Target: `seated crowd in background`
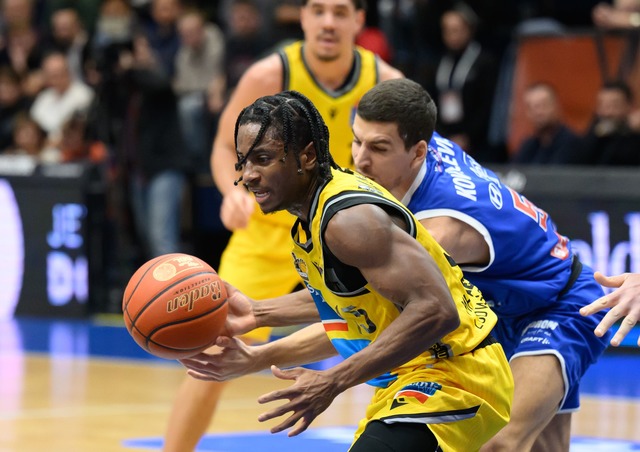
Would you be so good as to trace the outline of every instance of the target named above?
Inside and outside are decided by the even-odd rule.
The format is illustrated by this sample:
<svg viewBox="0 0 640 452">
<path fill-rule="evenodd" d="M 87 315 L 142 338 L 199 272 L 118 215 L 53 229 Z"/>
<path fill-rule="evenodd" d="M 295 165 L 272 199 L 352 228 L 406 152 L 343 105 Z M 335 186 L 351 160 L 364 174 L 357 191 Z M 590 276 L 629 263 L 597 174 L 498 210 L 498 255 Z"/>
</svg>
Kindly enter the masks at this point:
<svg viewBox="0 0 640 452">
<path fill-rule="evenodd" d="M 90 162 L 105 168 L 112 221 L 132 238 L 114 248 L 137 249 L 135 264 L 159 254 L 195 249 L 181 235 L 184 204 L 197 177 L 211 178 L 208 161 L 218 115 L 245 69 L 280 45 L 301 38 L 298 1 L 242 0 L 104 0 L 86 3 L 69 0 L 3 0 L 0 4 L 0 156 L 26 156 L 39 163 Z M 387 0 L 369 0 L 366 24 L 356 43 L 370 49 L 431 91 L 439 107 L 438 132 L 460 144 L 481 163 L 510 163 L 610 165 L 639 165 L 636 111 L 632 92 L 619 82 L 603 85 L 592 127 L 588 131 L 572 130 L 564 124 L 558 98 L 551 84 L 539 83 L 527 90 L 525 104 L 535 133 L 517 150 L 488 139 L 492 111 L 507 104 L 496 101 L 504 51 L 513 40 L 516 26 L 526 20 L 547 15 L 569 27 L 640 28 L 640 7 L 635 0 L 618 0 L 612 5 L 584 6 L 544 5 L 525 1 L 477 2 L 394 2 Z"/>
<path fill-rule="evenodd" d="M 581 134 L 573 130 L 563 122 L 562 111 L 556 91 L 551 85 L 543 82 L 533 84 L 525 90 L 523 102 L 527 116 L 532 125 L 533 133 L 524 140 L 512 158 L 512 163 L 533 164 L 565 164 L 588 165 L 629 166 L 640 166 L 640 128 L 634 123 L 633 94 L 630 87 L 625 83 L 617 80 L 603 84 L 596 96 L 596 108 L 588 129 Z"/>
</svg>

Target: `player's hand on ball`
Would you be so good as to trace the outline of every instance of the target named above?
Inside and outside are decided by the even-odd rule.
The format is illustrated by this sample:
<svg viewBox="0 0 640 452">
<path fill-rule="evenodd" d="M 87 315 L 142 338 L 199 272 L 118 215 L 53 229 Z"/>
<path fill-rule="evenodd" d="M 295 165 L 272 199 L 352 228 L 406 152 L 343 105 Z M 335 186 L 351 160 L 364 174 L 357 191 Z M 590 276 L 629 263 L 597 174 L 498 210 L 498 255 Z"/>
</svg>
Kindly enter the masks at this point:
<svg viewBox="0 0 640 452">
<path fill-rule="evenodd" d="M 228 304 L 228 311 L 225 326 L 225 330 L 229 336 L 237 336 L 251 331 L 257 327 L 256 319 L 253 308 L 255 302 L 230 284 L 225 281 L 225 285 L 228 296 L 227 300 Z"/>
<path fill-rule="evenodd" d="M 249 219 L 255 208 L 255 202 L 251 195 L 243 189 L 232 189 L 223 198 L 220 210 L 220 218 L 223 224 L 228 230 L 233 231 L 237 229 L 242 229 L 247 227 Z"/>
<path fill-rule="evenodd" d="M 299 367 L 283 370 L 271 365 L 272 374 L 280 379 L 296 381 L 293 385 L 285 389 L 277 390 L 259 397 L 258 402 L 262 404 L 286 398 L 290 401 L 259 416 L 258 421 L 263 422 L 293 412 L 286 420 L 271 429 L 271 433 L 277 433 L 292 427 L 288 434 L 289 437 L 295 436 L 305 431 L 316 417 L 327 409 L 340 392 L 334 379 L 325 371 L 315 371 Z"/>
<path fill-rule="evenodd" d="M 220 348 L 217 352 L 211 353 L 201 353 L 190 358 L 182 359 L 180 361 L 188 370 L 188 374 L 194 378 L 207 381 L 225 381 L 265 369 L 268 365 L 260 365 L 259 355 L 256 351 L 260 347 L 248 346 L 239 339 L 223 336 L 218 337 L 216 345 Z"/>
</svg>

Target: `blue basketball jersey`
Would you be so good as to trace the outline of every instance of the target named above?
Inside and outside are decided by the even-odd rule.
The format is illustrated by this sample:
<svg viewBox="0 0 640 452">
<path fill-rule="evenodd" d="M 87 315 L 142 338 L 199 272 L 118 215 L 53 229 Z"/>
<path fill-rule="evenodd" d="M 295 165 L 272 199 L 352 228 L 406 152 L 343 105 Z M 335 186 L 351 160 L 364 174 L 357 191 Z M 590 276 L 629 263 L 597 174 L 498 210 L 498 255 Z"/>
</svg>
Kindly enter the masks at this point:
<svg viewBox="0 0 640 452">
<path fill-rule="evenodd" d="M 435 133 L 429 144 L 428 155 L 418 176 L 402 201 L 419 220 L 441 216 L 453 217 L 470 225 L 483 235 L 490 249 L 490 263 L 484 267 L 461 266 L 468 280 L 480 288 L 485 298 L 500 317 L 519 316 L 550 305 L 556 302 L 559 294 L 569 281 L 571 273 L 572 257 L 569 239 L 559 234 L 549 215 L 520 194 L 503 184 L 495 173 L 483 167 L 454 143 Z"/>
</svg>

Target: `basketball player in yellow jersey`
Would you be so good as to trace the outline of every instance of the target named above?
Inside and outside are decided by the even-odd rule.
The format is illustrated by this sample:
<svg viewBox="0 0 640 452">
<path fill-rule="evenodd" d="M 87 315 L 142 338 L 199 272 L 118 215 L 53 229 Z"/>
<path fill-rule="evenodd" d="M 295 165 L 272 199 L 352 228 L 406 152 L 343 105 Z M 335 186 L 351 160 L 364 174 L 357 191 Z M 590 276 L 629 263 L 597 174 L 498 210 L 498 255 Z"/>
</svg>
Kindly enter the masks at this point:
<svg viewBox="0 0 640 452">
<path fill-rule="evenodd" d="M 300 19 L 304 34 L 304 41 L 294 44 L 255 63 L 244 74 L 221 115 L 211 157 L 211 165 L 215 183 L 223 198 L 220 214 L 222 222 L 233 234 L 222 256 L 219 271 L 220 275 L 252 298 L 263 299 L 291 292 L 301 281 L 290 262 L 290 228 L 294 219 L 285 211 L 266 216 L 257 209 L 251 196 L 240 186 L 234 185 L 234 175 L 232 169 L 236 159 L 233 137 L 234 125 L 240 111 L 259 97 L 290 89 L 301 91 L 318 106 L 330 130 L 331 144 L 336 161 L 343 166 L 352 166 L 351 153 L 351 119 L 360 97 L 377 82 L 402 77 L 402 73 L 377 58 L 370 52 L 355 46 L 354 41 L 365 22 L 364 0 L 305 0 L 302 5 Z M 222 383 L 204 382 L 187 377 L 178 392 L 171 412 L 165 439 L 165 452 L 192 451 L 209 425 L 222 388 Z M 249 341 L 267 341 L 269 330 L 250 333 Z"/>
<path fill-rule="evenodd" d="M 274 323 L 321 320 L 327 335 L 313 338 L 311 359 L 336 349 L 345 360 L 325 372 L 299 368 L 283 371 L 273 365 L 274 376 L 295 382 L 289 387 L 259 397 L 261 403 L 287 399 L 282 405 L 259 416 L 260 421 L 289 416 L 270 431 L 275 433 L 292 427 L 289 436 L 300 433 L 345 390 L 364 381 L 377 389 L 356 433 L 351 452 L 476 451 L 508 422 L 514 383 L 502 347 L 489 335 L 498 320 L 477 289 L 464 278 L 461 270 L 413 215 L 385 189 L 365 177 L 337 167 L 329 154 L 327 128 L 311 101 L 296 91 L 289 91 L 259 99 L 241 113 L 236 126 L 237 170 L 241 171 L 245 187 L 254 195 L 264 213 L 286 210 L 298 218 L 292 228 L 293 264 L 308 289 L 255 304 L 228 284 L 231 315 L 227 323 L 228 333 L 237 334 L 260 324 L 261 311 Z M 207 353 L 182 361 L 196 379 L 212 377 Z M 313 316 L 308 306 L 314 306 L 318 310 Z M 310 344 L 300 343 L 302 350 Z"/>
</svg>

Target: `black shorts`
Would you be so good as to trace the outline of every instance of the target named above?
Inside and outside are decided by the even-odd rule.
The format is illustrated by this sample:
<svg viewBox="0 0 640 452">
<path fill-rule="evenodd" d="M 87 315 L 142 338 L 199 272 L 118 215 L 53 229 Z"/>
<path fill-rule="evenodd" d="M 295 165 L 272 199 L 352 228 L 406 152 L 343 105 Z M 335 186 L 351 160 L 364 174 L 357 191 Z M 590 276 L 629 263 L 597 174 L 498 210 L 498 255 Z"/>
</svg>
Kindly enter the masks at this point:
<svg viewBox="0 0 640 452">
<path fill-rule="evenodd" d="M 442 450 L 438 447 L 437 439 L 425 424 L 415 423 L 393 423 L 389 424 L 379 421 L 371 421 L 366 427 L 362 434 L 349 450 L 351 452 L 434 452 Z"/>
</svg>

